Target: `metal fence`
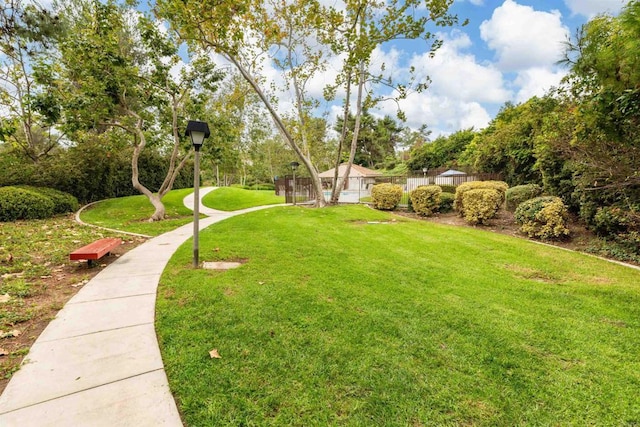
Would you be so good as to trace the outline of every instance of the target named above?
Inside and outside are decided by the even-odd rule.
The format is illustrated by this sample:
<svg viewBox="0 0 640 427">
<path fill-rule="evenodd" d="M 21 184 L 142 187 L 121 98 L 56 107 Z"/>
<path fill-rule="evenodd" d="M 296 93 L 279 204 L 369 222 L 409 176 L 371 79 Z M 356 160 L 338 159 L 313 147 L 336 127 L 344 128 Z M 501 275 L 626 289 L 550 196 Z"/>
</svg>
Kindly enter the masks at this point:
<svg viewBox="0 0 640 427">
<path fill-rule="evenodd" d="M 294 182 L 293 175 L 286 175 L 288 176 L 280 177 L 275 180 L 275 187 L 276 195 L 280 196 L 284 195 L 286 203 L 298 203 L 303 203 L 316 199 L 316 193 L 311 178 L 295 176 L 295 189 L 294 186 Z"/>
<path fill-rule="evenodd" d="M 402 186 L 403 194 L 400 204 L 406 206 L 408 202 L 409 193 L 420 186 L 429 185 L 445 185 L 456 186 L 471 181 L 502 180 L 501 174 L 487 173 L 476 173 L 470 172 L 460 175 L 441 176 L 445 170 L 436 169 L 420 175 L 406 176 L 350 177 L 340 193 L 339 202 L 346 203 L 358 203 L 369 200 L 371 193 L 371 189 L 375 184 L 388 183 Z M 295 177 L 295 192 L 293 186 L 293 175 L 277 178 L 275 182 L 277 195 L 285 195 L 286 203 L 293 203 L 295 197 L 296 204 L 316 199 L 315 190 L 309 177 Z M 323 179 L 324 196 L 327 201 L 330 197 L 333 184 L 333 179 Z"/>
</svg>

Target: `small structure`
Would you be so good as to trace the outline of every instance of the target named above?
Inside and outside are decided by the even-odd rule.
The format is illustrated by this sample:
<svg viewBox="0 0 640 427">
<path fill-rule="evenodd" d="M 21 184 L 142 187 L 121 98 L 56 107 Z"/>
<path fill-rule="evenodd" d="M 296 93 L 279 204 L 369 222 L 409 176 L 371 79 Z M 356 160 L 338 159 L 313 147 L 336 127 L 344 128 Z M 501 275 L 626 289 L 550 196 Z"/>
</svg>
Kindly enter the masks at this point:
<svg viewBox="0 0 640 427">
<path fill-rule="evenodd" d="M 348 178 L 345 182 L 339 197 L 339 202 L 350 203 L 358 203 L 362 197 L 370 196 L 371 187 L 376 183 L 375 178 L 384 175 L 381 173 L 359 165 L 353 164 L 350 169 Z M 335 167 L 319 174 L 323 184 L 325 198 L 329 198 L 331 194 L 331 190 L 335 184 L 334 181 Z M 338 178 L 342 177 L 346 170 L 348 164 L 344 163 L 339 165 L 338 170 Z"/>
<path fill-rule="evenodd" d="M 450 169 L 436 176 L 434 181 L 436 185 L 458 185 L 464 182 L 471 181 L 475 180 L 475 177 L 470 177 L 467 173 L 452 169 Z"/>
</svg>

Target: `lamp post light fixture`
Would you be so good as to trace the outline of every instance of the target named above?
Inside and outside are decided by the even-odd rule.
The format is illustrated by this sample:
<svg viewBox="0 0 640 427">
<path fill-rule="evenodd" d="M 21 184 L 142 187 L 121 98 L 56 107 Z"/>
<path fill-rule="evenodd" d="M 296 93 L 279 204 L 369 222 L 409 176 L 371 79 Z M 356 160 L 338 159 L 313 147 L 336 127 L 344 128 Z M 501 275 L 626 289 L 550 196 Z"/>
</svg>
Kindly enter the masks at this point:
<svg viewBox="0 0 640 427">
<path fill-rule="evenodd" d="M 199 265 L 199 210 L 200 200 L 199 196 L 200 176 L 200 149 L 203 143 L 204 139 L 210 136 L 210 131 L 206 122 L 196 121 L 189 120 L 187 125 L 185 135 L 190 137 L 195 151 L 194 170 L 194 201 L 193 256 L 193 266 L 198 269 Z"/>
<path fill-rule="evenodd" d="M 428 168 L 427 167 L 423 167 L 422 169 L 423 173 L 423 175 L 426 179 L 426 175 L 428 171 Z"/>
<path fill-rule="evenodd" d="M 299 163 L 295 161 L 294 161 L 290 163 L 293 173 L 293 205 L 296 205 L 296 177 L 295 173 L 297 168 L 299 167 Z"/>
</svg>

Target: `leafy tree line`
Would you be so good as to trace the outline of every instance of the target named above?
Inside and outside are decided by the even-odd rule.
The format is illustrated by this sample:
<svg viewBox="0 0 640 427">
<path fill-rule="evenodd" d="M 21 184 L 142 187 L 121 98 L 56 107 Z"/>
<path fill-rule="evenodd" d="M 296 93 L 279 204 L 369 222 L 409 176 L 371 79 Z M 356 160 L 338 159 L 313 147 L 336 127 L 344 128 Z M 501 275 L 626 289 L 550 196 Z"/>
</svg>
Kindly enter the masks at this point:
<svg viewBox="0 0 640 427">
<path fill-rule="evenodd" d="M 0 46 L 0 102 L 4 111 L 0 125 L 1 150 L 17 158 L 16 152 L 35 164 L 51 166 L 55 158 L 62 163 L 83 144 L 117 142 L 130 157 L 131 185 L 155 206 L 152 221 L 164 218 L 163 195 L 175 185 L 190 158 L 189 144 L 182 134 L 187 118 L 198 118 L 216 126 L 203 160 L 216 183 L 268 180 L 284 173 L 290 160 L 300 160 L 318 190 L 322 189 L 317 171 L 345 161 L 379 166 L 392 156 L 398 127 L 390 117 L 375 121 L 365 112 L 383 99 L 374 92 L 379 87 L 391 88 L 396 99 L 405 97 L 412 90 L 425 90 L 427 81 L 395 81 L 383 65 L 378 71 L 370 66 L 372 52 L 395 39 L 422 39 L 433 54 L 441 44 L 435 29 L 458 24 L 458 17 L 449 13 L 450 0 L 409 0 L 401 2 L 346 1 L 338 7 L 325 5 L 318 0 L 199 2 L 160 0 L 148 16 L 136 10 L 136 1 L 61 0 L 51 11 L 21 0 L 7 0 L 2 11 Z M 313 116 L 322 101 L 343 103 L 342 126 L 336 139 L 329 138 L 326 119 Z M 326 69 L 334 58 L 341 58 L 342 66 L 335 80 L 326 85 L 322 99 L 309 93 L 309 83 Z M 149 155 L 165 157 L 164 177 L 160 182 L 142 177 L 142 158 Z M 265 80 L 263 60 L 278 71 L 285 86 L 279 88 Z M 212 54 L 220 55 L 230 63 L 236 74 L 218 68 L 211 62 Z M 280 107 L 276 99 L 289 93 L 293 109 Z M 96 192 L 78 197 L 91 199 L 103 194 Z M 324 204 L 322 191 L 317 190 L 319 207 Z M 163 22 L 171 23 L 171 30 L 164 29 Z M 186 57 L 187 67 L 178 67 Z"/>
<path fill-rule="evenodd" d="M 640 246 L 640 112 L 640 2 L 633 1 L 626 6 L 618 17 L 604 15 L 594 18 L 579 31 L 575 40 L 568 44 L 565 61 L 569 67 L 569 73 L 561 86 L 542 97 L 535 97 L 519 105 L 506 104 L 486 128 L 480 131 L 463 130 L 427 143 L 415 144 L 407 164 L 412 170 L 428 167 L 467 165 L 481 172 L 500 172 L 511 186 L 533 183 L 543 186 L 547 194 L 559 196 L 595 230 L 623 232 L 636 247 Z"/>
</svg>

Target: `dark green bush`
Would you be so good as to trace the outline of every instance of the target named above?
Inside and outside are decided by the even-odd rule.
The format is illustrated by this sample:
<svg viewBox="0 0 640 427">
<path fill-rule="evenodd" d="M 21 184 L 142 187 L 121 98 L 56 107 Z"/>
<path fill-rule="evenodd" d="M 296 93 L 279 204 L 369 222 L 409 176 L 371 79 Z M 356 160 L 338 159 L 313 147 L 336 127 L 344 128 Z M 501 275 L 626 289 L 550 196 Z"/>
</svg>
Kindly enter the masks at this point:
<svg viewBox="0 0 640 427">
<path fill-rule="evenodd" d="M 533 198 L 521 203 L 515 211 L 515 219 L 517 223 L 521 225 L 521 231 L 529 236 L 546 240 L 558 239 L 569 235 L 569 230 L 567 226 L 568 212 L 566 206 L 559 197 L 551 196 Z"/>
<path fill-rule="evenodd" d="M 465 191 L 462 196 L 462 202 L 464 206 L 464 217 L 466 221 L 475 224 L 484 224 L 488 220 L 494 218 L 499 209 L 502 204 L 503 199 L 499 191 L 491 188 L 479 188 Z"/>
<path fill-rule="evenodd" d="M 88 141 L 66 149 L 60 149 L 50 156 L 43 158 L 37 163 L 14 152 L 0 154 L 0 167 L 9 168 L 0 172 L 0 186 L 27 185 L 52 188 L 71 194 L 83 203 L 109 198 L 136 195 L 140 193 L 133 188 L 131 180 L 131 160 L 132 148 L 127 145 L 116 145 L 102 144 L 98 142 Z M 139 160 L 140 182 L 153 191 L 157 191 L 163 183 L 169 162 L 167 156 L 150 147 L 144 150 Z M 193 162 L 187 162 L 174 182 L 173 189 L 185 188 L 193 186 Z"/>
<path fill-rule="evenodd" d="M 0 187 L 0 221 L 7 222 L 24 219 L 41 219 L 50 217 L 54 215 L 54 202 L 48 197 L 29 190 L 24 188 L 14 187 Z"/>
<path fill-rule="evenodd" d="M 527 184 L 525 185 L 520 185 L 512 187 L 507 190 L 505 194 L 506 204 L 506 209 L 509 211 L 514 212 L 518 205 L 523 202 L 530 199 L 541 196 L 543 190 L 539 185 L 535 184 Z"/>
<path fill-rule="evenodd" d="M 373 207 L 382 210 L 392 210 L 396 208 L 402 198 L 403 192 L 402 187 L 398 185 L 387 183 L 381 183 L 373 186 L 371 191 Z"/>
<path fill-rule="evenodd" d="M 72 195 L 55 189 L 43 187 L 21 186 L 20 187 L 50 198 L 54 204 L 54 214 L 63 214 L 76 211 L 79 207 L 78 200 Z"/>
<path fill-rule="evenodd" d="M 455 194 L 457 186 L 453 185 L 439 185 L 441 188 L 443 193 L 446 193 Z"/>
<path fill-rule="evenodd" d="M 624 209 L 615 206 L 599 207 L 593 217 L 591 227 L 597 235 L 607 237 L 631 231 L 640 231 L 640 213 L 628 209 Z"/>
<path fill-rule="evenodd" d="M 422 216 L 430 216 L 437 210 L 440 203 L 440 196 L 442 192 L 441 187 L 434 185 L 427 186 L 420 186 L 410 192 L 409 201 L 410 199 L 413 211 Z"/>
<path fill-rule="evenodd" d="M 254 184 L 249 188 L 252 190 L 274 190 L 275 192 L 275 185 L 270 183 L 264 183 L 260 184 Z"/>
<path fill-rule="evenodd" d="M 451 193 L 444 192 L 440 194 L 440 202 L 438 210 L 439 212 L 444 213 L 451 212 L 453 209 L 453 207 L 455 196 Z"/>
</svg>

